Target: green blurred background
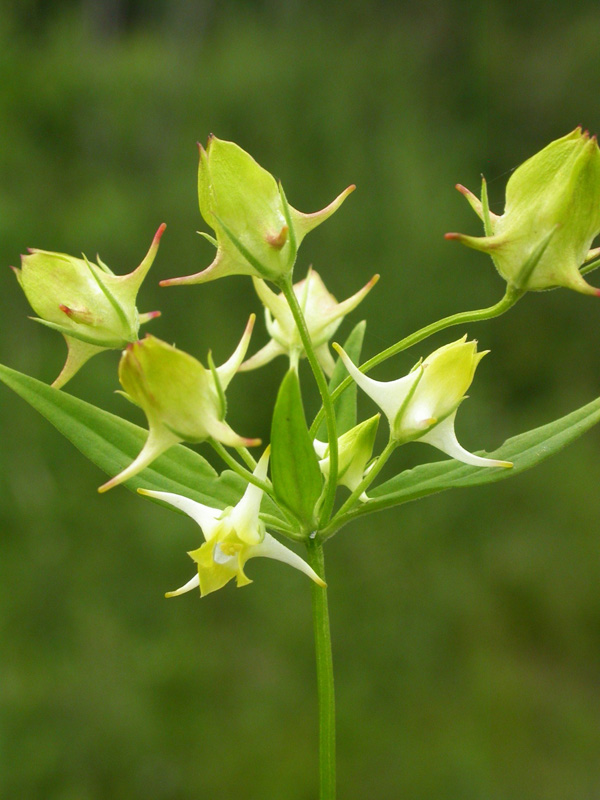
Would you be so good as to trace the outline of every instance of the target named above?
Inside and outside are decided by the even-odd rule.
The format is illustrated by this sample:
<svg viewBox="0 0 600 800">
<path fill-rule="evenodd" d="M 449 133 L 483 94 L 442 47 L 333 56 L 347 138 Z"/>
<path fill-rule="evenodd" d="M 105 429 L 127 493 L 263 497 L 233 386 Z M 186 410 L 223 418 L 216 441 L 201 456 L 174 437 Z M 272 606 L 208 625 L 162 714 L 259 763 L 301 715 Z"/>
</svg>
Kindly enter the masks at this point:
<svg viewBox="0 0 600 800">
<path fill-rule="evenodd" d="M 339 334 L 363 316 L 370 318 L 364 353 L 369 356 L 416 328 L 444 314 L 494 303 L 504 287 L 486 257 L 442 240 L 447 229 L 479 234 L 479 222 L 453 184 L 477 189 L 482 171 L 489 180 L 492 208 L 499 213 L 509 171 L 545 144 L 580 124 L 599 133 L 598 3 L 433 0 L 419 3 L 187 0 L 53 2 L 4 0 L 0 17 L 0 361 L 49 382 L 58 374 L 66 351 L 60 336 L 27 320 L 30 310 L 8 268 L 28 246 L 100 256 L 118 273 L 136 267 L 160 222 L 169 223 L 155 266 L 140 295 L 140 309 L 164 311 L 148 330 L 201 358 L 212 348 L 217 362 L 230 353 L 250 312 L 260 310 L 248 280 L 237 276 L 202 287 L 158 289 L 158 279 L 197 271 L 210 263 L 210 247 L 197 236 L 196 144 L 211 132 L 236 141 L 284 182 L 290 203 L 307 212 L 321 207 L 352 181 L 359 186 L 342 210 L 307 239 L 300 252 L 298 274 L 312 263 L 340 300 L 357 290 L 376 271 L 383 279 Z M 308 580 L 280 564 L 260 559 L 249 564 L 252 587 L 165 601 L 163 595 L 193 574 L 186 551 L 200 544 L 195 524 L 119 489 L 101 498 L 95 489 L 105 478 L 23 402 L 0 386 L 0 797 L 9 800 L 187 800 L 191 798 L 313 800 L 316 796 L 316 704 Z M 338 695 L 340 799 L 347 800 L 589 800 L 600 797 L 600 586 L 599 531 L 600 432 L 593 432 L 556 458 L 515 481 L 433 497 L 345 529 L 327 548 Z M 439 344 L 468 332 L 490 350 L 459 416 L 458 436 L 468 449 L 496 448 L 505 438 L 570 411 L 600 394 L 599 302 L 565 291 L 530 295 L 501 320 L 448 333 L 381 367 L 375 376 L 391 379 Z M 231 387 L 229 420 L 236 431 L 267 437 L 274 392 L 286 366 L 282 358 L 260 372 L 238 376 Z M 143 424 L 143 417 L 115 394 L 117 352 L 93 359 L 67 390 Z M 417 445 L 396 456 L 396 467 L 438 457 Z M 260 318 L 252 348 L 267 341 Z"/>
</svg>

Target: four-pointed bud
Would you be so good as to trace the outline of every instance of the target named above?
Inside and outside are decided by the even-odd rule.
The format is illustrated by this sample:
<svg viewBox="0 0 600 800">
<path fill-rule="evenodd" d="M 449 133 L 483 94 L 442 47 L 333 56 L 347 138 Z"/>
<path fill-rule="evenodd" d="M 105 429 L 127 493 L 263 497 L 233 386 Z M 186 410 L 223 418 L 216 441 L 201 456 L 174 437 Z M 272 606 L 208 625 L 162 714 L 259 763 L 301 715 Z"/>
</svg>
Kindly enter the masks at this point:
<svg viewBox="0 0 600 800">
<path fill-rule="evenodd" d="M 198 587 L 202 597 L 221 588 L 235 577 L 238 588 L 252 582 L 244 573 L 245 563 L 251 558 L 263 556 L 284 562 L 303 572 L 320 586 L 325 586 L 324 582 L 303 559 L 268 533 L 259 515 L 263 492 L 261 488 L 249 483 L 246 491 L 236 506 L 223 510 L 207 506 L 177 494 L 139 489 L 141 494 L 160 500 L 187 514 L 198 523 L 206 541 L 201 547 L 188 553 L 197 565 L 197 572 L 189 582 L 177 590 L 167 593 L 167 597 L 177 596 Z M 254 469 L 254 475 L 262 481 L 266 479 L 269 454 L 268 447 Z"/>
<path fill-rule="evenodd" d="M 261 440 L 244 438 L 235 433 L 224 420 L 226 411 L 225 390 L 242 362 L 248 346 L 255 317 L 251 316 L 241 341 L 232 355 L 221 367 L 208 369 L 190 355 L 152 336 L 128 346 L 122 356 L 119 368 L 119 378 L 127 397 L 145 411 L 149 426 L 148 438 L 141 452 L 131 465 L 101 487 L 99 491 L 105 491 L 133 477 L 173 445 L 181 442 L 198 443 L 210 438 L 232 447 L 257 445 Z"/>
<path fill-rule="evenodd" d="M 147 255 L 136 269 L 128 275 L 114 275 L 109 268 L 98 259 L 98 264 L 63 254 L 33 249 L 22 258 L 21 268 L 13 270 L 29 302 L 38 316 L 36 320 L 49 327 L 60 331 L 65 337 L 68 348 L 67 362 L 53 385 L 57 388 L 62 387 L 90 357 L 106 349 L 119 349 L 138 339 L 139 325 L 157 316 L 161 312 L 137 313 L 136 298 L 140 287 L 154 260 L 165 225 L 159 227 Z"/>
<path fill-rule="evenodd" d="M 368 471 L 367 465 L 371 458 L 377 432 L 380 414 L 376 415 L 362 422 L 338 437 L 338 470 L 337 483 L 346 487 L 353 491 L 357 489 Z M 315 439 L 313 443 L 316 452 L 320 459 L 319 466 L 324 476 L 328 479 L 330 470 L 329 447 L 327 443 Z M 364 492 L 359 499 L 364 502 L 369 499 Z"/>
<path fill-rule="evenodd" d="M 446 234 L 446 238 L 458 240 L 468 246 L 489 253 L 502 277 L 511 285 L 521 290 L 539 290 L 563 286 L 589 295 L 600 295 L 600 291 L 589 285 L 582 276 L 580 269 L 589 256 L 591 243 L 600 230 L 600 152 L 596 139 L 578 129 L 551 143 L 516 169 L 507 184 L 505 210 L 500 217 L 488 211 L 486 196 L 482 195 L 483 203 L 463 186 L 457 186 L 483 221 L 488 235 L 481 238 L 455 233 Z"/>
<path fill-rule="evenodd" d="M 408 375 L 395 381 L 382 382 L 371 379 L 359 371 L 339 345 L 334 344 L 349 372 L 356 382 L 380 407 L 389 420 L 391 438 L 399 443 L 419 441 L 433 445 L 455 459 L 474 466 L 511 467 L 512 463 L 479 457 L 466 451 L 457 441 L 454 429 L 456 411 L 472 381 L 476 367 L 486 352 L 477 352 L 476 341 L 467 342 L 466 337 L 440 348 L 414 367 Z"/>
<path fill-rule="evenodd" d="M 350 186 L 329 205 L 320 211 L 310 214 L 304 214 L 289 206 L 282 189 L 271 175 L 237 144 L 211 136 L 206 149 L 200 146 L 198 185 L 200 212 L 205 221 L 215 231 L 216 239 L 204 234 L 217 248 L 215 259 L 209 267 L 194 275 L 162 281 L 161 286 L 201 283 L 228 275 L 245 274 L 277 281 L 291 272 L 298 247 L 305 235 L 334 213 L 355 186 Z"/>
<path fill-rule="evenodd" d="M 327 375 L 331 375 L 334 368 L 334 361 L 329 350 L 328 343 L 346 315 L 359 304 L 379 279 L 377 274 L 360 290 L 345 301 L 338 303 L 333 295 L 329 293 L 318 273 L 310 269 L 305 279 L 295 284 L 293 289 L 302 310 L 313 346 L 318 360 Z M 254 369 L 262 366 L 281 354 L 287 354 L 292 365 L 296 364 L 299 358 L 306 354 L 290 308 L 283 294 L 274 294 L 262 279 L 253 278 L 255 289 L 265 308 L 266 326 L 272 340 L 241 366 L 241 371 Z"/>
</svg>

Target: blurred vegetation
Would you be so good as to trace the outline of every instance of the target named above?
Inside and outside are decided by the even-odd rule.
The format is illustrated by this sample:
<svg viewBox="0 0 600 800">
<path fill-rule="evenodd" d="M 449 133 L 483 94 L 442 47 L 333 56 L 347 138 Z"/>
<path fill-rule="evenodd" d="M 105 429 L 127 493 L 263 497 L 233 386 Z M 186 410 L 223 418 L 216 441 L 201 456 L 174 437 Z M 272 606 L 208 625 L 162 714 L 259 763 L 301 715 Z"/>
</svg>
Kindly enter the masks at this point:
<svg viewBox="0 0 600 800">
<path fill-rule="evenodd" d="M 442 239 L 446 229 L 478 233 L 479 222 L 453 187 L 457 181 L 477 190 L 482 171 L 489 181 L 493 210 L 500 211 L 509 171 L 552 139 L 580 124 L 600 132 L 597 4 L 433 1 L 416 4 L 349 0 L 345 3 L 153 0 L 149 2 L 7 0 L 0 9 L 0 264 L 15 264 L 26 246 L 100 256 L 118 273 L 137 265 L 161 221 L 169 224 L 156 263 L 139 299 L 143 311 L 161 307 L 164 316 L 147 329 L 203 359 L 211 347 L 217 361 L 229 354 L 257 303 L 247 279 L 232 278 L 202 287 L 158 289 L 158 278 L 195 272 L 210 262 L 210 247 L 197 236 L 196 143 L 212 132 L 238 142 L 284 182 L 289 201 L 306 212 L 320 208 L 351 181 L 360 187 L 340 212 L 309 238 L 300 251 L 298 275 L 312 262 L 336 296 L 343 299 L 380 271 L 383 279 L 359 309 L 368 319 L 366 356 L 440 315 L 496 302 L 504 289 L 487 258 Z M 94 492 L 104 477 L 19 399 L 0 388 L 0 627 L 0 797 L 10 800 L 187 800 L 191 797 L 312 800 L 316 791 L 316 703 L 307 578 L 266 559 L 251 563 L 252 587 L 166 601 L 161 594 L 192 576 L 187 551 L 200 543 L 194 524 L 118 489 L 103 498 Z M 600 727 L 599 435 L 596 431 L 548 464 L 513 482 L 434 497 L 345 530 L 327 547 L 339 710 L 340 798 L 435 800 L 585 800 L 600 797 Z M 490 350 L 459 418 L 459 436 L 466 447 L 493 449 L 506 437 L 564 414 L 600 393 L 599 303 L 564 290 L 527 296 L 506 318 L 447 334 L 381 367 L 377 375 L 389 379 L 441 343 L 468 331 Z M 50 382 L 59 372 L 65 352 L 60 337 L 26 319 L 30 311 L 8 268 L 0 273 L 0 361 Z M 275 389 L 286 365 L 279 359 L 260 372 L 237 376 L 230 390 L 230 422 L 236 430 L 266 438 Z M 142 418 L 115 394 L 117 353 L 98 355 L 67 389 L 142 424 Z M 397 456 L 396 466 L 437 456 L 417 446 Z M 268 339 L 259 320 L 254 349 Z"/>
</svg>

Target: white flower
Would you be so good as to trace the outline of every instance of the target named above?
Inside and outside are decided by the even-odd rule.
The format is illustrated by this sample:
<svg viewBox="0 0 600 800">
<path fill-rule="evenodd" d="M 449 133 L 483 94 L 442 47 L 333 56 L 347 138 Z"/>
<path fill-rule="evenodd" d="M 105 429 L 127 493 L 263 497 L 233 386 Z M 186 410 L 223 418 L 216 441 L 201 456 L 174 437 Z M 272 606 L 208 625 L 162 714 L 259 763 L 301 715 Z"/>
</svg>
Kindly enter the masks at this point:
<svg viewBox="0 0 600 800">
<path fill-rule="evenodd" d="M 310 269 L 305 279 L 293 285 L 293 289 L 303 313 L 311 340 L 318 360 L 326 374 L 330 376 L 334 367 L 334 361 L 328 347 L 328 342 L 342 322 L 343 318 L 358 305 L 378 280 L 379 276 L 375 275 L 360 291 L 339 304 L 333 295 L 329 293 L 318 273 Z M 287 354 L 294 365 L 305 354 L 303 345 L 291 311 L 283 294 L 278 295 L 268 288 L 263 280 L 253 278 L 255 289 L 265 308 L 266 326 L 272 340 L 254 355 L 241 365 L 240 371 L 255 369 L 269 362 L 278 355 Z"/>
<path fill-rule="evenodd" d="M 392 439 L 400 443 L 416 440 L 430 444 L 455 459 L 474 466 L 499 467 L 513 467 L 510 462 L 484 458 L 470 453 L 458 443 L 454 428 L 456 412 L 472 380 L 478 363 L 487 351 L 478 353 L 475 341 L 467 342 L 466 337 L 438 349 L 422 362 L 418 363 L 409 374 L 397 380 L 389 382 L 376 381 L 361 373 L 339 345 L 334 345 L 350 374 L 356 382 L 379 406 L 388 418 Z"/>
<path fill-rule="evenodd" d="M 252 582 L 244 573 L 245 563 L 252 558 L 261 556 L 281 561 L 299 569 L 321 586 L 326 585 L 313 569 L 299 556 L 268 533 L 259 517 L 260 506 L 263 494 L 259 487 L 250 483 L 237 505 L 224 510 L 210 507 L 177 494 L 139 489 L 140 493 L 167 503 L 187 514 L 199 524 L 206 541 L 200 548 L 188 553 L 197 565 L 197 572 L 191 580 L 177 590 L 167 593 L 167 597 L 178 596 L 199 586 L 202 597 L 221 588 L 235 577 L 238 588 Z M 254 475 L 262 480 L 266 479 L 269 451 L 267 447 L 254 471 Z"/>
</svg>

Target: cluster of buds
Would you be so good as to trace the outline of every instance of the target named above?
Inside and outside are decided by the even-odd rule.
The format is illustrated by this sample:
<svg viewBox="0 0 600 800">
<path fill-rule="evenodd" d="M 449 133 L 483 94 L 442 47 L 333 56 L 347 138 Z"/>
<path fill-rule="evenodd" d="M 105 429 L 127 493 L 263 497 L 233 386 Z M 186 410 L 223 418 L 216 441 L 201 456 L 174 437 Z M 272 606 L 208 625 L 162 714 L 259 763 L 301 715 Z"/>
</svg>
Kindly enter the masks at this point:
<svg viewBox="0 0 600 800">
<path fill-rule="evenodd" d="M 165 226 L 161 225 L 143 262 L 130 274 L 116 277 L 105 264 L 34 249 L 24 258 L 16 276 L 41 323 L 64 334 L 69 349 L 66 364 L 53 386 L 61 388 L 90 357 L 106 349 L 124 349 L 118 372 L 124 395 L 146 413 L 149 434 L 141 451 L 131 464 L 99 489 L 103 492 L 137 475 L 174 444 L 210 441 L 234 448 L 258 445 L 261 441 L 240 436 L 226 423 L 226 390 L 236 372 L 255 369 L 284 354 L 295 372 L 309 344 L 323 371 L 330 377 L 336 367 L 328 343 L 346 315 L 360 303 L 377 281 L 377 275 L 353 295 L 339 304 L 313 269 L 292 288 L 307 327 L 300 332 L 286 297 L 299 245 L 306 234 L 334 213 L 354 187 L 350 186 L 322 211 L 304 215 L 289 205 L 280 184 L 247 153 L 233 143 L 210 137 L 207 148 L 200 147 L 198 186 L 200 213 L 215 235 L 202 234 L 217 248 L 212 265 L 194 275 L 162 281 L 161 285 L 195 284 L 234 274 L 250 275 L 264 308 L 270 342 L 245 361 L 255 318 L 252 314 L 237 348 L 225 363 L 216 368 L 210 356 L 208 368 L 188 354 L 150 335 L 139 341 L 139 326 L 160 313 L 138 314 L 136 295 L 153 261 Z M 518 292 L 564 286 L 588 294 L 600 294 L 581 277 L 594 238 L 600 231 L 600 151 L 595 140 L 579 129 L 552 143 L 517 169 L 508 182 L 504 215 L 490 213 L 484 184 L 481 201 L 462 186 L 458 187 L 483 221 L 486 235 L 481 238 L 452 233 L 446 236 L 490 254 L 501 276 Z M 466 464 L 486 468 L 510 468 L 512 463 L 476 455 L 461 447 L 455 433 L 455 417 L 484 354 L 466 336 L 434 351 L 403 377 L 388 382 L 376 381 L 362 372 L 338 344 L 333 345 L 351 378 L 379 407 L 389 422 L 390 448 L 410 442 L 423 442 Z M 268 483 L 269 446 L 259 460 L 238 503 L 223 510 L 175 494 L 141 489 L 141 493 L 184 512 L 198 523 L 206 541 L 190 554 L 198 569 L 193 578 L 169 597 L 198 588 L 203 596 L 235 579 L 239 587 L 250 583 L 243 569 L 250 558 L 264 556 L 288 563 L 323 587 L 324 583 L 310 565 L 268 533 L 260 514 L 264 492 L 273 489 L 272 500 L 282 501 L 276 487 Z M 365 490 L 384 462 L 372 459 L 380 413 L 323 442 L 309 439 L 302 408 L 293 423 L 302 426 L 318 490 L 320 478 L 316 463 L 327 482 L 332 481 L 332 441 L 337 444 L 336 484 L 346 487 L 358 501 L 370 502 Z M 285 291 L 278 295 L 266 284 L 267 279 Z M 298 452 L 285 455 L 293 462 Z"/>
</svg>

